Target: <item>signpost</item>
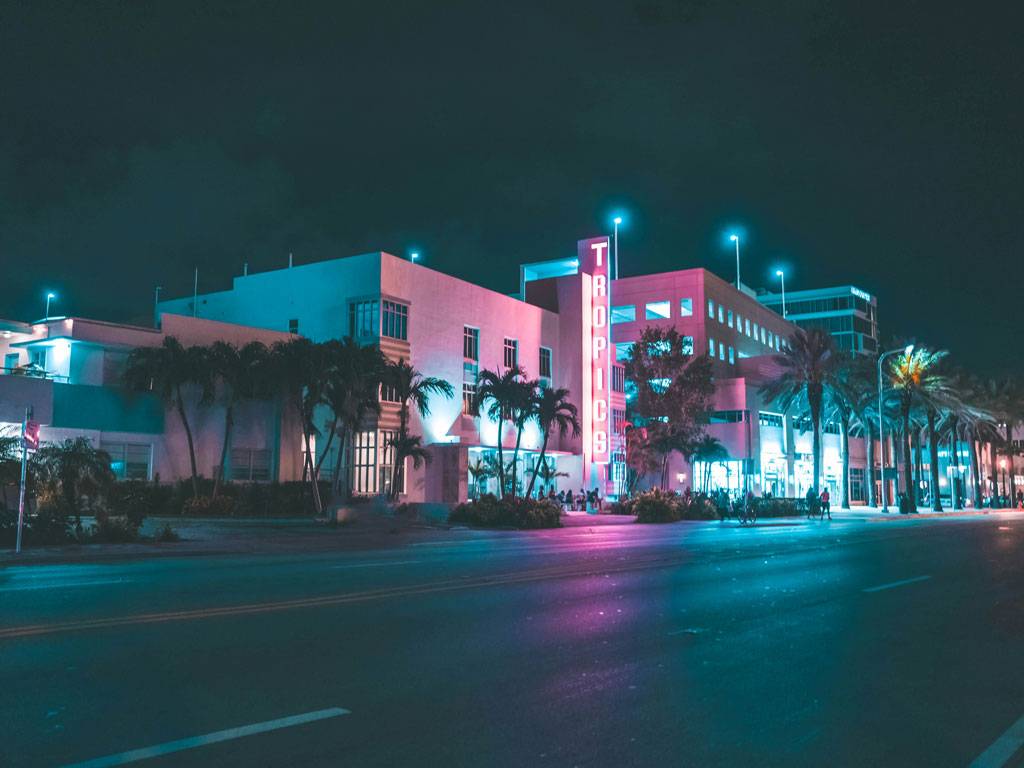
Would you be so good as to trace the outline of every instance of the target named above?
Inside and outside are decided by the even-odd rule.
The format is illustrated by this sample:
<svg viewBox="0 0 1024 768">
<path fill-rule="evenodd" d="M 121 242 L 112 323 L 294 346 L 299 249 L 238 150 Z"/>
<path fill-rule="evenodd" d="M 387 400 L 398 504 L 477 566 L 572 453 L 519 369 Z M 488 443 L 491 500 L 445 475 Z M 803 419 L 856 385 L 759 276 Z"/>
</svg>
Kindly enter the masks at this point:
<svg viewBox="0 0 1024 768">
<path fill-rule="evenodd" d="M 596 464 L 608 464 L 610 460 L 611 383 L 610 304 L 610 245 L 608 236 L 578 241 L 578 256 L 580 263 L 580 272 L 590 274 L 592 278 L 590 315 L 591 387 L 590 429 L 591 441 L 590 449 L 591 461 Z"/>
<path fill-rule="evenodd" d="M 29 450 L 36 451 L 39 446 L 39 423 L 31 420 L 33 413 L 31 406 L 26 408 L 22 428 L 22 452 L 20 480 L 18 520 L 16 538 L 16 553 L 20 554 L 22 545 L 22 534 L 24 519 L 27 466 L 27 456 Z"/>
</svg>

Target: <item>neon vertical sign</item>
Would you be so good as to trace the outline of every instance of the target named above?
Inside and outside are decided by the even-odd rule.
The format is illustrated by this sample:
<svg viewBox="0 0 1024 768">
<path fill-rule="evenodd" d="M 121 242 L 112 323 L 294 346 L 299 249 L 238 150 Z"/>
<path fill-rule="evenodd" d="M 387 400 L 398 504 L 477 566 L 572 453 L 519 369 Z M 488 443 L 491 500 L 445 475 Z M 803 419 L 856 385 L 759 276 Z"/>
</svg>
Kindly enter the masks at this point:
<svg viewBox="0 0 1024 768">
<path fill-rule="evenodd" d="M 610 399 L 611 380 L 610 301 L 609 238 L 605 236 L 578 241 L 578 254 L 580 272 L 591 274 L 590 329 L 589 347 L 591 368 L 590 449 L 592 463 L 607 464 L 610 460 L 610 420 L 611 416 Z"/>
</svg>

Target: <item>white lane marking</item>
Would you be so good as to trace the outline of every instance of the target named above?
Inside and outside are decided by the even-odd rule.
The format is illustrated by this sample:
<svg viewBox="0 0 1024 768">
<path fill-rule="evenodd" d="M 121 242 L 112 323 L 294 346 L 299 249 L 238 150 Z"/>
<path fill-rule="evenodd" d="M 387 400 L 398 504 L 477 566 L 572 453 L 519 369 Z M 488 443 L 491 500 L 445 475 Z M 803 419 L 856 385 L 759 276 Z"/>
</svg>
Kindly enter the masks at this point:
<svg viewBox="0 0 1024 768">
<path fill-rule="evenodd" d="M 199 736 L 187 738 L 67 765 L 65 768 L 104 768 L 108 766 L 116 766 L 230 740 L 350 714 L 349 710 L 335 707 L 307 713 L 219 731 Z"/>
<path fill-rule="evenodd" d="M 970 768 L 1000 768 L 1008 763 L 1024 745 L 1024 717 L 1021 717 L 998 739 L 970 764 Z"/>
<path fill-rule="evenodd" d="M 369 567 L 381 567 L 393 565 L 400 565 L 420 563 L 424 561 L 418 560 L 407 560 L 403 561 L 388 561 L 354 564 L 348 564 L 329 566 L 333 569 L 368 568 Z"/>
<path fill-rule="evenodd" d="M 910 584 L 927 580 L 931 578 L 930 574 L 921 576 L 915 577 L 864 589 L 863 592 L 870 593 L 877 592 Z"/>
<path fill-rule="evenodd" d="M 47 584 L 36 584 L 20 586 L 0 587 L 0 592 L 11 592 L 37 590 L 52 589 L 59 589 L 77 587 L 82 587 L 100 585 L 129 583 L 135 581 L 132 579 L 106 579 L 104 580 L 76 581 L 77 582 L 62 582 Z"/>
</svg>

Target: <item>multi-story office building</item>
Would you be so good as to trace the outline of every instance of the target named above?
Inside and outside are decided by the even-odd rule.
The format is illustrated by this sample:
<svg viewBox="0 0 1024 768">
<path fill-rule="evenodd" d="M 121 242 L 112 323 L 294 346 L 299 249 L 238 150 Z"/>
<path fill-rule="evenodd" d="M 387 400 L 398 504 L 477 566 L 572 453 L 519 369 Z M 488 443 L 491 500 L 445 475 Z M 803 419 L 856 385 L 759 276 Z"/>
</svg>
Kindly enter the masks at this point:
<svg viewBox="0 0 1024 768">
<path fill-rule="evenodd" d="M 875 354 L 878 348 L 877 301 L 875 297 L 853 286 L 848 285 L 830 288 L 794 291 L 787 291 L 785 295 L 785 319 L 804 329 L 819 328 L 828 332 L 835 338 L 838 348 L 854 354 Z M 779 314 L 783 315 L 783 295 L 774 293 L 762 293 L 757 296 L 759 301 Z"/>
</svg>

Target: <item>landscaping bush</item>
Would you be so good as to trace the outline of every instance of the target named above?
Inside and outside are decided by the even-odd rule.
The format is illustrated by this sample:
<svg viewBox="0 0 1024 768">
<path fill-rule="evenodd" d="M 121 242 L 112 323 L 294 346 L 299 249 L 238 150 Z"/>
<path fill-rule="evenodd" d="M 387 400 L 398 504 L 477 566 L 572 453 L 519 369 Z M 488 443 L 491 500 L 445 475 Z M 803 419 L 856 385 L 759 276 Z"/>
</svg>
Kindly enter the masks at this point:
<svg viewBox="0 0 1024 768">
<path fill-rule="evenodd" d="M 546 499 L 540 500 L 526 498 L 500 499 L 491 494 L 486 494 L 479 499 L 458 505 L 450 514 L 448 519 L 449 523 L 488 528 L 507 527 L 523 529 L 555 528 L 561 526 L 561 509 L 559 505 Z"/>
<path fill-rule="evenodd" d="M 95 524 L 84 537 L 78 537 L 82 540 L 100 543 L 131 543 L 139 540 L 139 526 L 129 517 L 122 515 L 114 516 L 103 514 L 97 516 Z"/>
<path fill-rule="evenodd" d="M 136 528 L 140 527 L 147 516 L 167 514 L 172 492 L 171 487 L 143 481 L 125 481 L 114 484 L 106 493 L 106 511 L 110 516 L 127 518 Z"/>
<path fill-rule="evenodd" d="M 156 534 L 155 541 L 160 542 L 176 542 L 180 540 L 180 536 L 166 523 L 163 528 Z"/>
<path fill-rule="evenodd" d="M 205 517 L 233 516 L 239 507 L 234 497 L 223 494 L 215 498 L 203 495 L 188 498 L 184 503 L 182 509 L 182 515 Z"/>
<path fill-rule="evenodd" d="M 633 499 L 633 509 L 639 523 L 664 523 L 673 522 L 683 519 L 684 505 L 679 495 L 673 492 L 666 492 L 656 488 L 640 494 Z"/>
<path fill-rule="evenodd" d="M 222 498 L 232 498 L 231 506 L 217 512 L 218 506 L 189 501 L 194 497 L 191 480 L 182 480 L 170 487 L 168 500 L 164 514 L 177 514 L 215 516 L 229 514 L 240 517 L 264 517 L 309 516 L 316 514 L 309 484 L 298 481 L 263 483 L 223 483 L 219 489 L 218 504 Z M 199 485 L 200 497 L 212 497 L 213 481 L 200 478 Z M 321 497 L 327 504 L 330 497 L 329 482 L 320 482 Z"/>
<path fill-rule="evenodd" d="M 758 518 L 770 518 L 802 516 L 806 514 L 806 501 L 790 498 L 759 498 L 755 500 Z"/>
</svg>

